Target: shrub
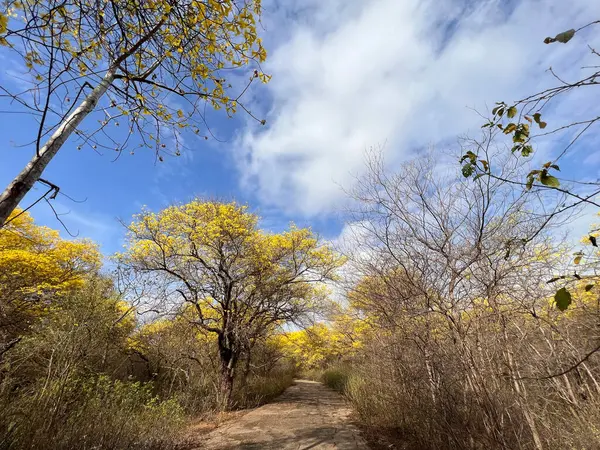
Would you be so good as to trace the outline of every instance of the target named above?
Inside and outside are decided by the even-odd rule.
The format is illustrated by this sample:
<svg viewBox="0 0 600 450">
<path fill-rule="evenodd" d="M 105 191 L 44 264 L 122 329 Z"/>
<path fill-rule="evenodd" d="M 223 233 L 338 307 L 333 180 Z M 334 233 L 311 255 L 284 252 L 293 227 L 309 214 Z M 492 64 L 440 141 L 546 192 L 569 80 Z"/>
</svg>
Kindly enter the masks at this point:
<svg viewBox="0 0 600 450">
<path fill-rule="evenodd" d="M 348 367 L 340 366 L 341 367 L 336 367 L 326 370 L 323 374 L 321 380 L 324 384 L 333 389 L 339 392 L 345 392 L 346 387 L 350 376 L 350 370 Z"/>
<path fill-rule="evenodd" d="M 293 383 L 294 375 L 291 370 L 279 369 L 267 375 L 257 376 L 251 376 L 244 385 L 236 393 L 234 400 L 234 405 L 239 408 L 250 408 L 259 406 L 270 401 L 281 394 L 288 387 Z"/>
<path fill-rule="evenodd" d="M 304 369 L 306 370 L 301 370 L 299 374 L 299 378 L 314 381 L 322 381 L 324 370 L 318 369 Z"/>
<path fill-rule="evenodd" d="M 152 384 L 111 380 L 106 376 L 96 376 L 85 379 L 68 378 L 64 380 L 55 380 L 34 385 L 9 402 L 4 401 L 4 413 L 0 421 L 0 448 L 21 449 L 32 449 L 43 448 L 60 450 L 83 449 L 167 449 L 184 422 L 182 409 L 174 399 L 161 401 L 151 393 Z"/>
</svg>

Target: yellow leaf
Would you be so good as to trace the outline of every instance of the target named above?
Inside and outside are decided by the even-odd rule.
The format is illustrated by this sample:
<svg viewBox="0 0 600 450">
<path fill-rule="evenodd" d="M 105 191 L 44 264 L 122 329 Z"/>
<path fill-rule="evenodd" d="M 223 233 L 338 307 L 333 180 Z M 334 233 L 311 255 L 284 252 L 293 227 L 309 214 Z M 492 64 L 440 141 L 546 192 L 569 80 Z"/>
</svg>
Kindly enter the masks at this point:
<svg viewBox="0 0 600 450">
<path fill-rule="evenodd" d="M 0 34 L 2 34 L 6 32 L 7 30 L 8 20 L 7 16 L 2 13 L 0 13 Z"/>
</svg>

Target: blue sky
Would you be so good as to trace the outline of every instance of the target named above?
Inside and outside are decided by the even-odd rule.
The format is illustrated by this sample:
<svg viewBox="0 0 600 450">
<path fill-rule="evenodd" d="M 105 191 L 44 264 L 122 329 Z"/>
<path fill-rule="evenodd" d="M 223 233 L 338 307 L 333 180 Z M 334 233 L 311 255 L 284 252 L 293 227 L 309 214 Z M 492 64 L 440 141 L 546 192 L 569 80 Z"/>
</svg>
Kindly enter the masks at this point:
<svg viewBox="0 0 600 450">
<path fill-rule="evenodd" d="M 291 221 L 311 227 L 328 239 L 335 239 L 345 228 L 340 213 L 346 199 L 343 191 L 362 170 L 365 148 L 385 144 L 386 158 L 392 167 L 426 147 L 453 148 L 459 135 L 476 133 L 482 121 L 470 108 L 484 111 L 497 100 L 511 101 L 553 83 L 546 70 L 550 65 L 571 80 L 578 76 L 581 64 L 589 58 L 580 42 L 575 46 L 543 45 L 544 37 L 600 19 L 600 2 L 589 0 L 480 0 L 419 1 L 415 0 L 265 0 L 262 35 L 270 57 L 264 71 L 274 76 L 269 84 L 254 87 L 245 102 L 268 122 L 264 127 L 241 115 L 231 120 L 217 113 L 210 116 L 211 127 L 222 142 L 185 136 L 190 151 L 156 164 L 152 153 L 124 154 L 114 163 L 111 155 L 101 156 L 88 149 L 78 151 L 73 140 L 66 143 L 43 176 L 81 204 L 60 195 L 55 205 L 69 229 L 99 242 L 107 255 L 120 249 L 124 232 L 117 219 L 127 220 L 144 205 L 155 210 L 175 202 L 184 202 L 195 195 L 247 203 L 263 217 L 263 228 L 279 231 Z M 32 119 L 24 115 L 2 114 L 0 124 L 0 184 L 3 188 L 30 158 L 34 148 L 22 145 L 34 139 Z M 563 173 L 597 179 L 600 154 L 591 141 L 563 161 Z M 555 121 L 598 109 L 597 99 L 573 95 L 552 109 Z M 42 203 L 31 210 L 38 222 L 56 228 L 60 227 L 48 206 Z M 0 51 L 0 83 L 15 83 L 13 66 Z M 592 45 L 599 42 L 597 27 L 576 37 Z M 539 153 L 552 152 L 555 143 L 549 142 Z M 24 201 L 27 206 L 38 191 Z M 11 108 L 0 103 L 1 111 Z"/>
</svg>

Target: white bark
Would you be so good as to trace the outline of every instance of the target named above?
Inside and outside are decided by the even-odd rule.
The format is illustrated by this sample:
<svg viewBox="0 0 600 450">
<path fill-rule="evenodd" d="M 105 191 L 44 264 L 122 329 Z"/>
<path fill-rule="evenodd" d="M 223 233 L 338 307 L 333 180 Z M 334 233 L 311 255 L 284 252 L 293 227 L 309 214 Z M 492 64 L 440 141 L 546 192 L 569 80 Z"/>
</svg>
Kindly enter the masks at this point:
<svg viewBox="0 0 600 450">
<path fill-rule="evenodd" d="M 104 95 L 114 80 L 116 68 L 109 69 L 101 81 L 86 97 L 82 102 L 61 124 L 44 145 L 25 167 L 9 185 L 0 196 L 0 228 L 4 225 L 11 213 L 38 180 L 49 163 L 69 137 L 74 132 L 85 117 L 93 111 L 100 98 Z"/>
</svg>

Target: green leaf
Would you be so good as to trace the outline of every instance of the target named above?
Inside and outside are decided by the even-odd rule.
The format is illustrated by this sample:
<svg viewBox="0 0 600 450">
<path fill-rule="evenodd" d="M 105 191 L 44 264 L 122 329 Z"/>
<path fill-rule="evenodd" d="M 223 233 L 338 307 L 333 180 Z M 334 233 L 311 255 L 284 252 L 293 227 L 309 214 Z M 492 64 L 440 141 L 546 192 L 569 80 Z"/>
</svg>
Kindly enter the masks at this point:
<svg viewBox="0 0 600 450">
<path fill-rule="evenodd" d="M 562 311 L 566 310 L 572 302 L 571 295 L 567 289 L 563 287 L 556 292 L 554 297 L 556 304 L 557 308 Z"/>
<path fill-rule="evenodd" d="M 540 123 L 539 122 L 541 118 L 541 113 L 537 112 L 539 113 L 535 113 L 534 112 L 533 117 L 536 123 Z"/>
<path fill-rule="evenodd" d="M 517 112 L 517 108 L 514 106 L 512 106 L 508 109 L 507 114 L 508 118 L 512 118 L 516 116 Z"/>
<path fill-rule="evenodd" d="M 555 38 L 554 38 L 556 42 L 566 43 L 571 40 L 574 36 L 576 31 L 573 29 L 571 29 L 564 32 L 557 34 Z"/>
<path fill-rule="evenodd" d="M 531 190 L 533 186 L 534 180 L 534 178 L 533 177 L 529 177 L 527 180 L 526 186 L 526 190 Z"/>
<path fill-rule="evenodd" d="M 509 123 L 504 130 L 504 134 L 508 134 L 516 130 L 517 129 L 517 125 L 513 123 Z"/>
<path fill-rule="evenodd" d="M 522 156 L 527 157 L 532 153 L 533 153 L 533 149 L 531 145 L 524 145 L 521 150 L 521 152 Z"/>
<path fill-rule="evenodd" d="M 540 177 L 540 181 L 543 185 L 551 187 L 557 187 L 561 186 L 559 181 L 556 177 L 542 173 Z"/>
<path fill-rule="evenodd" d="M 461 158 L 459 162 L 462 163 L 466 160 L 468 159 L 471 163 L 474 163 L 476 161 L 477 157 L 478 156 L 471 151 L 467 151 Z"/>
<path fill-rule="evenodd" d="M 581 262 L 583 255 L 580 254 L 576 256 L 574 260 L 574 264 L 578 265 Z"/>
<path fill-rule="evenodd" d="M 466 163 L 468 164 L 463 165 L 462 169 L 462 173 L 465 178 L 466 178 L 470 177 L 473 173 L 474 169 L 474 166 L 470 163 Z"/>
<path fill-rule="evenodd" d="M 557 34 L 554 38 L 548 37 L 544 39 L 544 43 L 549 44 L 555 42 L 566 43 L 572 39 L 576 32 L 576 30 L 572 29 L 571 29 L 564 32 Z"/>
<path fill-rule="evenodd" d="M 592 288 L 593 290 L 594 285 L 593 284 L 590 284 L 586 285 L 584 289 L 585 289 L 586 292 L 589 292 Z"/>
<path fill-rule="evenodd" d="M 515 133 L 513 137 L 513 142 L 517 143 L 521 143 L 525 141 L 527 137 L 520 128 Z"/>
<path fill-rule="evenodd" d="M 504 115 L 505 111 L 505 106 L 506 106 L 504 102 L 496 102 L 497 106 L 492 109 L 492 114 L 495 116 L 501 117 Z"/>
</svg>

